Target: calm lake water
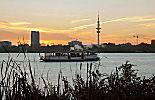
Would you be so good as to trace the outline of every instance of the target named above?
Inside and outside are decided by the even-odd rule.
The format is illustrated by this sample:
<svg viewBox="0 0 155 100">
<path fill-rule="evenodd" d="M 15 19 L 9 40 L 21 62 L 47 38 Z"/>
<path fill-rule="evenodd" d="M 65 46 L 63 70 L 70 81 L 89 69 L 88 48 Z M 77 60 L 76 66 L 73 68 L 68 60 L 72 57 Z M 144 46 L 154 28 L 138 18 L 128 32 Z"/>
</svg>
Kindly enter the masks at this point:
<svg viewBox="0 0 155 100">
<path fill-rule="evenodd" d="M 138 69 L 139 70 L 138 75 L 143 76 L 152 76 L 154 73 L 155 75 L 155 53 L 103 53 L 97 55 L 102 58 L 101 61 L 101 65 L 99 69 L 101 73 L 105 73 L 109 74 L 113 71 L 114 71 L 116 67 L 118 67 L 123 64 L 128 60 L 131 63 L 138 66 L 134 66 L 134 69 Z M 35 69 L 35 74 L 36 78 L 40 77 L 42 75 L 45 77 L 47 77 L 47 73 L 48 73 L 48 77 L 51 82 L 56 83 L 58 78 L 58 75 L 61 69 L 62 75 L 68 77 L 68 80 L 71 80 L 72 76 L 73 78 L 76 73 L 82 73 L 83 77 L 85 77 L 86 72 L 86 68 L 87 62 L 82 62 L 82 71 L 78 70 L 80 69 L 80 62 L 56 62 L 40 62 L 39 59 L 39 54 L 37 53 L 29 53 L 25 55 L 28 57 L 29 57 L 33 69 Z M 24 54 L 11 53 L 10 56 L 22 66 L 27 66 L 27 61 L 24 57 Z M 0 53 L 0 64 L 3 60 L 7 61 L 9 54 L 5 53 Z M 93 62 L 93 64 L 97 63 L 99 62 Z M 41 55 L 43 55 L 42 53 Z"/>
</svg>

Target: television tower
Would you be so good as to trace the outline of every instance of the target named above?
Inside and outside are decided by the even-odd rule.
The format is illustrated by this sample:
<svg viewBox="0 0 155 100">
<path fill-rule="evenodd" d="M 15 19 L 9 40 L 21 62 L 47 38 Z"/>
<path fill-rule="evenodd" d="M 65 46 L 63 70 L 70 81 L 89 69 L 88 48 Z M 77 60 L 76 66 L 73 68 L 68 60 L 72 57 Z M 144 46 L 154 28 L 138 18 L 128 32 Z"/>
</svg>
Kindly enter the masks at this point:
<svg viewBox="0 0 155 100">
<path fill-rule="evenodd" d="M 98 13 L 98 17 L 97 24 L 97 28 L 96 28 L 98 36 L 98 45 L 100 45 L 99 41 L 100 37 L 99 36 L 101 27 L 100 29 L 100 22 L 99 15 L 99 11 Z"/>
</svg>

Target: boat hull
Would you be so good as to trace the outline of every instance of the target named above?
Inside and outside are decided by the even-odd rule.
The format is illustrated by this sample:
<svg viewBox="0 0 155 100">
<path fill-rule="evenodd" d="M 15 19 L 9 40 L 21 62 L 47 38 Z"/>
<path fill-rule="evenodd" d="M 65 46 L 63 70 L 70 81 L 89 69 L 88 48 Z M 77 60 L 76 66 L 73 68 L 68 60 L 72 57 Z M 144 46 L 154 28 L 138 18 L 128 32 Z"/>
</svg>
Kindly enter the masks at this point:
<svg viewBox="0 0 155 100">
<path fill-rule="evenodd" d="M 80 62 L 93 61 L 97 61 L 101 59 L 98 57 L 94 58 L 84 59 L 40 59 L 41 62 Z"/>
</svg>

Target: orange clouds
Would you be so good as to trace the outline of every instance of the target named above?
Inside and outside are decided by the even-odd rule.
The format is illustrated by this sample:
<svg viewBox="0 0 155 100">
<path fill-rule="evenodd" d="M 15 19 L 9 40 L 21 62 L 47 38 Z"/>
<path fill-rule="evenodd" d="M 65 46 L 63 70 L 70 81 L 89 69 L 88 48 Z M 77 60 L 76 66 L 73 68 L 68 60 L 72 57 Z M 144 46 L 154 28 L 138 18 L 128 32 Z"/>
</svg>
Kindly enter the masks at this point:
<svg viewBox="0 0 155 100">
<path fill-rule="evenodd" d="M 20 25 L 27 25 L 32 23 L 26 22 L 11 22 L 8 24 L 17 26 Z"/>
<path fill-rule="evenodd" d="M 143 26 L 150 29 L 151 28 L 155 28 L 155 23 L 150 23 L 148 24 L 140 24 Z"/>
<path fill-rule="evenodd" d="M 71 21 L 72 24 L 84 22 L 91 20 L 89 19 L 78 19 L 80 20 L 75 20 Z"/>
<path fill-rule="evenodd" d="M 48 28 L 46 27 L 36 27 L 38 26 L 33 23 L 29 22 L 21 21 L 12 22 L 0 21 L 0 34 L 2 35 L 0 39 L 0 40 L 4 39 L 13 41 L 17 40 L 17 36 L 20 33 L 27 33 L 26 36 L 26 37 L 30 37 L 30 31 L 33 30 L 40 31 L 42 43 L 46 43 L 47 44 L 51 43 L 58 44 L 67 44 L 69 40 L 78 39 L 84 43 L 89 44 L 93 43 L 97 43 L 96 40 L 97 42 L 96 26 L 96 22 L 92 23 L 88 22 L 91 20 L 89 19 L 80 19 L 78 20 L 74 20 L 70 22 L 75 25 L 73 26 L 75 27 L 64 28 L 66 27 L 59 29 L 61 28 L 49 28 L 50 26 Z M 144 36 L 140 37 L 140 39 L 141 42 L 145 42 L 150 43 L 149 40 L 155 38 L 154 32 L 155 24 L 155 17 L 151 16 L 133 16 L 131 17 L 123 17 L 121 18 L 104 21 L 101 21 L 101 28 L 102 28 L 100 36 L 100 41 L 103 42 L 112 42 L 117 44 L 118 43 L 124 43 L 128 42 L 135 43 L 135 38 L 134 40 L 133 35 L 137 34 L 141 35 L 142 34 Z M 30 43 L 30 38 L 25 38 L 26 42 Z M 82 24 L 85 22 L 86 22 L 91 24 Z M 16 35 L 12 35 L 12 34 L 16 34 Z M 78 25 L 75 24 L 78 23 Z M 10 38 L 7 37 L 10 36 Z"/>
</svg>

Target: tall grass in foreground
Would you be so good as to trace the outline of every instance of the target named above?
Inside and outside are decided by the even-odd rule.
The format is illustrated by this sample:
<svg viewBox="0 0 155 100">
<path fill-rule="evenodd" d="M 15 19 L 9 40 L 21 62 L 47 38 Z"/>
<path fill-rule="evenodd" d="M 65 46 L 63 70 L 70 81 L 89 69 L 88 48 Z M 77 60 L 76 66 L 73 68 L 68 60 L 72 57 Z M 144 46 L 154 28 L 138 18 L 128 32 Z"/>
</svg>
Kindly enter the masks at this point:
<svg viewBox="0 0 155 100">
<path fill-rule="evenodd" d="M 34 75 L 32 71 L 32 67 L 30 61 L 28 63 L 26 67 L 30 70 L 26 70 L 12 58 L 8 58 L 8 60 L 6 61 L 2 61 L 1 65 L 0 74 L 0 100 L 6 99 L 7 100 L 155 100 L 155 76 L 149 77 L 151 78 L 139 77 L 137 75 L 137 71 L 132 68 L 135 65 L 133 65 L 128 62 L 127 62 L 119 67 L 116 67 L 116 70 L 109 75 L 100 73 L 98 69 L 94 70 L 93 71 L 93 67 L 98 67 L 98 65 L 93 65 L 92 63 L 88 63 L 86 67 L 87 67 L 86 78 L 85 80 L 82 76 L 81 73 L 75 75 L 75 78 L 71 78 L 73 82 L 69 82 L 60 72 L 58 76 L 58 83 L 55 85 L 49 84 L 51 83 L 42 76 L 41 77 L 44 87 L 40 87 L 36 82 Z M 82 64 L 79 66 L 81 71 L 82 69 Z M 60 85 L 60 82 L 63 82 L 63 85 Z"/>
</svg>

